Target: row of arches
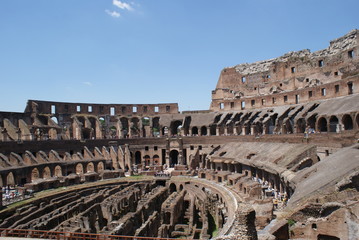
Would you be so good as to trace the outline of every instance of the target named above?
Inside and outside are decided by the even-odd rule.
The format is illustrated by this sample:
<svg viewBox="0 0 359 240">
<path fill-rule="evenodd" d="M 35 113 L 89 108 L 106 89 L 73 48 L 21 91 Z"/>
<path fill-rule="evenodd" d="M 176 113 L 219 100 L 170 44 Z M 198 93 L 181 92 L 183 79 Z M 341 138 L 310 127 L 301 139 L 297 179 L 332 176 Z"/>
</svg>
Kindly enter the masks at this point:
<svg viewBox="0 0 359 240">
<path fill-rule="evenodd" d="M 63 166 L 59 164 L 55 165 L 45 166 L 37 166 L 22 168 L 20 168 L 2 173 L 0 173 L 0 186 L 5 186 L 9 185 L 13 186 L 18 185 L 23 185 L 27 183 L 35 182 L 36 180 L 43 179 L 59 178 L 73 174 L 77 174 L 79 175 L 87 173 L 94 172 L 100 173 L 104 171 L 106 166 L 103 161 L 97 162 L 90 162 L 67 164 Z"/>
</svg>

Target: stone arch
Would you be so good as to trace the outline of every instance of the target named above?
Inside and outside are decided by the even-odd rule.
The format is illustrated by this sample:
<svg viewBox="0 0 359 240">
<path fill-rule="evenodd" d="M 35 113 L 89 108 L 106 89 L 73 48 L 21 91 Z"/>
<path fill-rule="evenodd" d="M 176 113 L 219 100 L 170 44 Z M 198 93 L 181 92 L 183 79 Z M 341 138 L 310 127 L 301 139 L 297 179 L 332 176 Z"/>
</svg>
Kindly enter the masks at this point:
<svg viewBox="0 0 359 240">
<path fill-rule="evenodd" d="M 357 113 L 356 118 L 356 127 L 359 128 L 359 113 Z"/>
<path fill-rule="evenodd" d="M 338 130 L 339 125 L 339 121 L 337 117 L 333 115 L 333 117 L 332 115 L 329 121 L 329 131 L 332 132 L 339 132 L 339 128 Z"/>
<path fill-rule="evenodd" d="M 349 114 L 345 114 L 342 118 L 342 123 L 344 127 L 344 130 L 352 130 L 353 128 L 353 122 L 352 118 Z"/>
<path fill-rule="evenodd" d="M 83 165 L 80 163 L 78 163 L 75 168 L 76 172 L 76 174 L 83 174 L 84 172 Z"/>
<path fill-rule="evenodd" d="M 136 165 L 141 164 L 141 152 L 140 151 L 136 151 L 135 154 L 135 163 Z"/>
<path fill-rule="evenodd" d="M 61 166 L 57 165 L 54 169 L 54 176 L 57 177 L 62 177 L 62 170 Z"/>
<path fill-rule="evenodd" d="M 174 150 L 170 151 L 170 160 L 169 158 L 170 163 L 170 167 L 174 167 L 174 165 L 178 164 L 178 158 L 179 152 L 177 150 Z"/>
<path fill-rule="evenodd" d="M 201 129 L 201 136 L 206 136 L 207 134 L 207 127 L 206 126 L 202 126 Z"/>
<path fill-rule="evenodd" d="M 97 172 L 100 173 L 104 171 L 105 169 L 104 163 L 103 162 L 99 162 L 97 165 Z"/>
<path fill-rule="evenodd" d="M 296 123 L 297 127 L 297 133 L 304 133 L 306 129 L 306 122 L 304 118 L 301 118 L 297 120 L 297 125 Z"/>
<path fill-rule="evenodd" d="M 317 122 L 317 130 L 321 132 L 327 132 L 328 128 L 327 130 L 327 121 L 325 117 L 321 117 Z"/>
<path fill-rule="evenodd" d="M 43 179 L 48 179 L 52 177 L 51 171 L 49 167 L 47 166 L 43 169 L 42 174 Z"/>
<path fill-rule="evenodd" d="M 175 184 L 173 183 L 171 183 L 169 187 L 170 193 L 176 192 L 177 190 L 177 188 Z"/>
<path fill-rule="evenodd" d="M 38 169 L 37 168 L 33 168 L 31 172 L 31 180 L 32 182 L 40 178 L 40 174 Z"/>
<path fill-rule="evenodd" d="M 170 126 L 171 134 L 172 135 L 180 135 L 180 131 L 182 127 L 182 121 L 178 120 L 174 121 L 172 121 Z"/>
<path fill-rule="evenodd" d="M 93 162 L 89 162 L 86 167 L 86 172 L 95 172 L 94 162 L 93 164 Z"/>
<path fill-rule="evenodd" d="M 192 135 L 198 135 L 198 128 L 196 127 L 192 127 Z"/>
<path fill-rule="evenodd" d="M 159 165 L 160 163 L 160 157 L 158 155 L 154 155 L 153 158 L 153 164 L 155 165 Z"/>
<path fill-rule="evenodd" d="M 16 185 L 15 182 L 15 178 L 13 172 L 12 172 L 8 173 L 8 174 L 6 178 L 6 185 L 10 186 L 11 185 Z"/>
</svg>

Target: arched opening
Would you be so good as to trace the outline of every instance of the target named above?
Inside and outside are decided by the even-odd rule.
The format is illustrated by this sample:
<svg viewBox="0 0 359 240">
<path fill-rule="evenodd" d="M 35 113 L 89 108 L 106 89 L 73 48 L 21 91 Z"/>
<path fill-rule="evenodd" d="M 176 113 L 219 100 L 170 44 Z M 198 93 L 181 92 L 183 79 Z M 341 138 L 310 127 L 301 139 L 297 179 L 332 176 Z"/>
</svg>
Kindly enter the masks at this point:
<svg viewBox="0 0 359 240">
<path fill-rule="evenodd" d="M 179 154 L 177 150 L 172 150 L 170 153 L 170 157 L 169 161 L 170 163 L 170 167 L 174 167 L 174 165 L 178 164 L 178 156 Z"/>
<path fill-rule="evenodd" d="M 306 128 L 306 123 L 304 118 L 300 118 L 299 120 L 298 118 L 297 125 L 297 133 L 304 133 Z"/>
<path fill-rule="evenodd" d="M 329 121 L 330 132 L 339 132 L 339 121 L 337 117 L 335 116 L 331 116 L 330 120 Z"/>
<path fill-rule="evenodd" d="M 176 192 L 177 190 L 176 185 L 173 183 L 171 183 L 169 189 L 170 189 L 170 193 Z"/>
<path fill-rule="evenodd" d="M 54 176 L 57 177 L 62 177 L 62 170 L 61 166 L 57 165 L 54 170 Z"/>
<path fill-rule="evenodd" d="M 160 163 L 160 157 L 158 155 L 154 155 L 153 158 L 153 164 L 155 165 L 159 165 Z"/>
<path fill-rule="evenodd" d="M 103 162 L 99 162 L 97 165 L 97 172 L 100 173 L 104 171 L 105 170 L 104 163 Z"/>
<path fill-rule="evenodd" d="M 42 173 L 43 179 L 47 179 L 51 178 L 51 172 L 49 167 L 45 167 L 43 170 L 43 175 Z"/>
<path fill-rule="evenodd" d="M 14 186 L 15 184 L 15 178 L 13 173 L 11 171 L 7 176 L 6 180 L 6 184 L 9 186 Z"/>
<path fill-rule="evenodd" d="M 120 126 L 119 125 L 120 129 L 119 129 L 121 132 L 121 134 L 123 138 L 127 138 L 129 133 L 129 126 L 128 119 L 124 117 L 122 117 L 119 122 Z"/>
<path fill-rule="evenodd" d="M 182 126 L 182 121 L 176 120 L 178 121 L 175 121 L 171 122 L 171 127 L 170 125 L 171 133 L 173 136 L 180 135 L 180 133 Z"/>
<path fill-rule="evenodd" d="M 79 162 L 76 166 L 76 174 L 83 174 L 83 165 L 80 163 Z"/>
<path fill-rule="evenodd" d="M 91 172 L 95 172 L 94 164 L 91 162 L 90 161 L 87 165 L 86 170 L 87 173 Z"/>
<path fill-rule="evenodd" d="M 210 135 L 215 136 L 216 134 L 216 127 L 217 129 L 216 125 L 211 125 L 210 128 Z"/>
<path fill-rule="evenodd" d="M 137 164 L 141 164 L 141 152 L 140 151 L 136 151 L 135 154 L 135 162 L 136 166 Z"/>
<path fill-rule="evenodd" d="M 323 132 L 327 132 L 327 120 L 323 117 L 318 120 L 318 126 L 317 124 L 318 128 L 318 131 Z"/>
<path fill-rule="evenodd" d="M 151 163 L 150 162 L 151 159 L 149 155 L 145 155 L 144 158 L 144 165 L 146 166 L 150 166 Z"/>
<path fill-rule="evenodd" d="M 206 136 L 207 134 L 207 127 L 206 126 L 202 126 L 201 129 L 201 136 Z"/>
<path fill-rule="evenodd" d="M 140 135 L 139 123 L 139 119 L 137 118 L 133 118 L 131 119 L 130 128 L 130 132 L 132 137 L 139 137 Z"/>
<path fill-rule="evenodd" d="M 351 116 L 347 114 L 345 114 L 342 119 L 342 122 L 344 126 L 344 130 L 352 130 L 353 128 L 353 122 Z"/>
<path fill-rule="evenodd" d="M 39 179 L 40 173 L 39 175 L 39 170 L 37 168 L 33 168 L 35 169 L 32 169 L 31 174 L 31 180 L 32 182 L 38 179 Z"/>
<path fill-rule="evenodd" d="M 160 134 L 160 128 L 159 121 L 159 117 L 156 117 L 152 119 L 152 129 L 153 135 L 154 137 L 158 137 Z"/>
<path fill-rule="evenodd" d="M 197 127 L 193 127 L 192 130 L 192 135 L 198 135 L 198 128 Z"/>
<path fill-rule="evenodd" d="M 91 139 L 91 136 L 92 130 L 88 128 L 83 128 L 82 131 L 83 139 Z"/>
</svg>

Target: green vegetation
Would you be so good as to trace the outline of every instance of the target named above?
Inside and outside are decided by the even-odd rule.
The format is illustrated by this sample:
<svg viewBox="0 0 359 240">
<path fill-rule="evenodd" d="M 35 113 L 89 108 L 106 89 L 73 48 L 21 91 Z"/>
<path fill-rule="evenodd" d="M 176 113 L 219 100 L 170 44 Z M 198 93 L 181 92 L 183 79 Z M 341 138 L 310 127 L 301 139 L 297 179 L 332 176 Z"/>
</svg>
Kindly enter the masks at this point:
<svg viewBox="0 0 359 240">
<path fill-rule="evenodd" d="M 289 227 L 293 226 L 296 222 L 296 221 L 292 219 L 288 219 L 288 223 Z"/>
</svg>

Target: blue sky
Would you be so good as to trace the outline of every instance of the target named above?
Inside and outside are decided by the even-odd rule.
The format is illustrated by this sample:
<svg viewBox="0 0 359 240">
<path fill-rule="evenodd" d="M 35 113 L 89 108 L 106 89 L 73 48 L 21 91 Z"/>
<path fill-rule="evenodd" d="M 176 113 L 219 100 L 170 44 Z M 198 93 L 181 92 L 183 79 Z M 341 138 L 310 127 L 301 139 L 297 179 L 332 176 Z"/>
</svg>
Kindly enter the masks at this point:
<svg viewBox="0 0 359 240">
<path fill-rule="evenodd" d="M 209 108 L 212 90 L 214 90 L 221 70 L 226 67 L 246 62 L 253 62 L 280 56 L 287 52 L 308 49 L 314 51 L 326 48 L 331 40 L 341 36 L 353 29 L 359 28 L 359 0 L 225 0 L 219 1 L 203 0 L 43 0 L 0 0 L 0 111 L 10 111 L 23 112 L 28 99 L 70 102 L 99 103 L 159 103 L 178 102 L 181 110 L 204 110 Z"/>
</svg>

